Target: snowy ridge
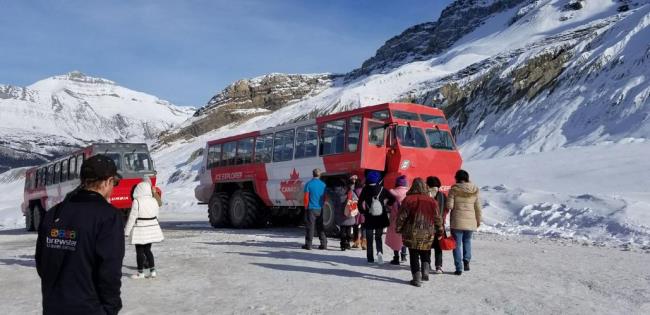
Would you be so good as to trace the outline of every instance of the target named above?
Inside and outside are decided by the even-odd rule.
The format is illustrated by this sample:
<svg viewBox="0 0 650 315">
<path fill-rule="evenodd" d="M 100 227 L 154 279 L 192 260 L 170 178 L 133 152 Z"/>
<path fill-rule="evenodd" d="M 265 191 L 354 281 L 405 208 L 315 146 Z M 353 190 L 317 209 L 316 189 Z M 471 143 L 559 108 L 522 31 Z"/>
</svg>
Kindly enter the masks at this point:
<svg viewBox="0 0 650 315">
<path fill-rule="evenodd" d="M 190 117 L 193 109 L 184 107 L 179 107 L 150 95 L 122 87 L 109 80 L 90 77 L 78 72 L 72 72 L 66 75 L 57 76 L 42 80 L 23 88 L 8 86 L 0 86 L 0 110 L 2 114 L 0 121 L 0 165 L 5 164 L 2 160 L 8 160 L 8 164 L 25 158 L 26 165 L 38 163 L 57 154 L 61 148 L 79 147 L 93 141 L 152 142 L 160 132 L 170 129 Z"/>
</svg>

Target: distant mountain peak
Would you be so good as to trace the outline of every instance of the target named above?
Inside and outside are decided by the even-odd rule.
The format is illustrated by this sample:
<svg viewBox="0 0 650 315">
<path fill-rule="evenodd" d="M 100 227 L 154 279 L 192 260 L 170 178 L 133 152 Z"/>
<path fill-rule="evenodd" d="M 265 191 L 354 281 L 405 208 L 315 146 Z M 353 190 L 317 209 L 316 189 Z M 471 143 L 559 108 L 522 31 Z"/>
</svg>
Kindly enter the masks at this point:
<svg viewBox="0 0 650 315">
<path fill-rule="evenodd" d="M 52 79 L 59 80 L 65 80 L 83 83 L 98 84 L 104 84 L 115 85 L 115 82 L 107 79 L 89 76 L 78 70 L 74 70 L 66 74 L 52 77 Z"/>
</svg>

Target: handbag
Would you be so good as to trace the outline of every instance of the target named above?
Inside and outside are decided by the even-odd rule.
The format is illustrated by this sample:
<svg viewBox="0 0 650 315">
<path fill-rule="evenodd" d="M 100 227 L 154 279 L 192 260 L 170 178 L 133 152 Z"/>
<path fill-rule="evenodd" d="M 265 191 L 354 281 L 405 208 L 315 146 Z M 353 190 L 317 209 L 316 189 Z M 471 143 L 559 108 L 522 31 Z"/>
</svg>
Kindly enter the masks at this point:
<svg viewBox="0 0 650 315">
<path fill-rule="evenodd" d="M 438 239 L 441 250 L 449 251 L 450 250 L 454 250 L 456 247 L 456 241 L 453 237 L 447 236 L 447 235 L 446 231 L 445 231 L 442 238 L 439 241 Z"/>
<path fill-rule="evenodd" d="M 358 201 L 353 199 L 352 196 L 352 191 L 348 192 L 348 196 L 346 204 L 344 211 L 344 215 L 347 217 L 353 217 L 359 214 L 358 205 Z"/>
</svg>

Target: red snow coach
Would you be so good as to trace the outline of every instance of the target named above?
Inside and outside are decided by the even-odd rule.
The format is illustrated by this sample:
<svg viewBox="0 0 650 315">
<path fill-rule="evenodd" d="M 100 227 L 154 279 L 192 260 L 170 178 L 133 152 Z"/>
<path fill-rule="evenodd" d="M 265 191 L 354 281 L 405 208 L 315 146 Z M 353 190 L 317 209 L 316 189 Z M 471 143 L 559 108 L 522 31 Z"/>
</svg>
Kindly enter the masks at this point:
<svg viewBox="0 0 650 315">
<path fill-rule="evenodd" d="M 102 153 L 115 161 L 119 174 L 124 177 L 114 189 L 110 199 L 113 206 L 124 211 L 125 216 L 130 209 L 132 201 L 131 193 L 135 185 L 142 181 L 144 177 L 149 177 L 154 187 L 156 182 L 156 172 L 146 144 L 142 143 L 97 143 L 61 157 L 56 160 L 40 166 L 32 168 L 26 171 L 26 177 L 22 210 L 25 216 L 26 228 L 30 231 L 37 229 L 44 212 L 64 199 L 67 194 L 80 185 L 79 175 L 83 161 L 91 156 Z M 160 188 L 156 187 L 159 193 Z"/>
<path fill-rule="evenodd" d="M 326 183 L 333 178 L 347 178 L 354 173 L 363 179 L 367 169 L 383 172 L 385 188 L 392 188 L 397 175 L 407 175 L 410 181 L 416 177 L 438 176 L 443 184 L 443 190 L 447 190 L 453 182 L 454 173 L 460 168 L 462 161 L 453 139 L 447 122 L 441 110 L 423 105 L 400 103 L 387 103 L 338 113 L 290 124 L 207 142 L 200 174 L 200 183 L 195 189 L 195 196 L 201 202 L 208 204 L 209 221 L 213 227 L 232 226 L 238 228 L 252 227 L 262 223 L 271 216 L 299 215 L 303 209 L 303 184 L 311 179 L 313 168 L 323 169 L 323 179 Z M 323 213 L 325 227 L 331 232 L 335 227 L 331 207 L 326 203 Z"/>
</svg>

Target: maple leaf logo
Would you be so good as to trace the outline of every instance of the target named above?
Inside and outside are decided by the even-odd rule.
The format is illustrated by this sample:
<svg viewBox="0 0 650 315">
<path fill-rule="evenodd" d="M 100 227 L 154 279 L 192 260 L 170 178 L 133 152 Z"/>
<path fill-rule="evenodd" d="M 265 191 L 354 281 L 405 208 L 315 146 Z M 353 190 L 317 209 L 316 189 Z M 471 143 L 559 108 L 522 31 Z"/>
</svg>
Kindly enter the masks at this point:
<svg viewBox="0 0 650 315">
<path fill-rule="evenodd" d="M 302 181 L 300 180 L 300 176 L 295 167 L 290 175 L 290 179 L 280 182 L 280 189 L 286 200 L 298 200 L 302 185 Z"/>
</svg>

